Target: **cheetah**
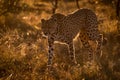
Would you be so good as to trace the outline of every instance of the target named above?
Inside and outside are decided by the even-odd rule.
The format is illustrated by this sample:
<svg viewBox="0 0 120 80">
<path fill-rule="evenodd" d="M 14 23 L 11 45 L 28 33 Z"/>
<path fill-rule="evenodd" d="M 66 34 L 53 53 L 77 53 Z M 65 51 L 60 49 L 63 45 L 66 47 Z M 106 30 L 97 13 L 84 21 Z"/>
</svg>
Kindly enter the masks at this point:
<svg viewBox="0 0 120 80">
<path fill-rule="evenodd" d="M 53 14 L 48 20 L 42 19 L 41 20 L 41 28 L 45 36 L 46 35 L 48 38 L 48 47 L 49 45 L 48 54 L 48 66 L 51 66 L 52 62 L 52 58 L 54 53 L 54 49 L 53 44 L 54 46 L 54 41 L 57 41 L 65 43 L 68 45 L 69 53 L 71 55 L 69 55 L 72 62 L 72 63 L 77 64 L 77 62 L 75 58 L 75 51 L 74 47 L 73 40 L 76 36 L 78 33 L 79 35 L 79 37 L 83 45 L 88 51 L 90 59 L 91 61 L 92 59 L 93 52 L 94 53 L 99 53 L 101 50 L 101 46 L 102 42 L 101 35 L 98 29 L 98 23 L 96 14 L 91 10 L 89 9 L 80 9 L 78 10 L 73 13 L 66 15 L 64 15 L 60 13 Z M 94 48 L 93 50 L 90 44 L 89 45 L 89 40 L 90 40 L 94 41 L 97 45 L 96 52 Z"/>
</svg>

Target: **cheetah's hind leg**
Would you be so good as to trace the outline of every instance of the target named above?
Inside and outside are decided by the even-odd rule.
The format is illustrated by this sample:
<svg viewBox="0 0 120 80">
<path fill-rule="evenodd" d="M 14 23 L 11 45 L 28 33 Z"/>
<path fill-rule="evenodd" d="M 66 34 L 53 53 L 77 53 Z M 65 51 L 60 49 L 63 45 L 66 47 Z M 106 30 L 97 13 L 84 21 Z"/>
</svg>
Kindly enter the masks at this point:
<svg viewBox="0 0 120 80">
<path fill-rule="evenodd" d="M 99 34 L 97 41 L 98 43 L 96 51 L 96 55 L 97 54 L 101 55 L 98 57 L 101 57 L 102 53 L 102 47 L 103 39 L 103 35 L 101 34 Z"/>
</svg>

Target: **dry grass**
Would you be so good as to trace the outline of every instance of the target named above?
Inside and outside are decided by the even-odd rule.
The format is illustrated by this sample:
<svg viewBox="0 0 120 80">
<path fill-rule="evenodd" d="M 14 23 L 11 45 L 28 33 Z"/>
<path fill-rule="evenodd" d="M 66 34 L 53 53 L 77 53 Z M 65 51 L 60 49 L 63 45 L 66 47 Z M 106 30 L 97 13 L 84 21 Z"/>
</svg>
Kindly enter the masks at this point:
<svg viewBox="0 0 120 80">
<path fill-rule="evenodd" d="M 46 19 L 50 17 L 52 12 L 51 9 L 52 5 L 48 2 L 43 2 L 40 0 L 36 0 L 36 2 L 31 1 L 27 0 L 26 3 L 34 7 L 33 3 L 34 4 L 38 3 L 44 5 L 44 6 L 40 7 L 44 10 L 43 11 L 37 12 L 22 12 L 18 15 L 14 15 L 10 13 L 4 16 L 0 16 L 0 28 L 1 26 L 0 35 L 0 80 L 119 80 L 120 78 L 120 68 L 119 70 L 120 64 L 120 57 L 119 55 L 120 51 L 119 47 L 120 47 L 119 39 L 117 30 L 117 21 L 115 18 L 115 12 L 114 7 L 102 4 L 89 4 L 87 0 L 81 1 L 79 2 L 82 9 L 84 7 L 89 8 L 95 11 L 97 15 L 99 20 L 101 20 L 101 24 L 100 22 L 99 27 L 100 30 L 104 35 L 107 39 L 107 44 L 103 46 L 103 53 L 98 61 L 98 64 L 97 62 L 93 62 L 92 66 L 88 66 L 89 64 L 86 51 L 82 46 L 81 42 L 77 39 L 74 41 L 75 45 L 76 54 L 77 62 L 81 65 L 79 66 L 72 66 L 69 59 L 68 54 L 67 46 L 63 44 L 55 43 L 55 55 L 54 55 L 52 71 L 51 72 L 47 71 L 47 54 L 48 46 L 47 39 L 43 38 L 41 33 L 42 33 L 40 26 L 40 19 L 44 18 Z M 75 2 L 65 2 L 61 0 L 59 4 L 57 12 L 68 14 L 73 11 L 77 9 Z"/>
</svg>

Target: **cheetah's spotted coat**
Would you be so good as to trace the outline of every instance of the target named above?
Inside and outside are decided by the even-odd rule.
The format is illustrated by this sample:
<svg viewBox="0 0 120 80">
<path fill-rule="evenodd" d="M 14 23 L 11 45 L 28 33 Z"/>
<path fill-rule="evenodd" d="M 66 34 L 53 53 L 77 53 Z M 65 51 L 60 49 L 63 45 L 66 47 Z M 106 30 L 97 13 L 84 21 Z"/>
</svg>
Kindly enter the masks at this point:
<svg viewBox="0 0 120 80">
<path fill-rule="evenodd" d="M 94 12 L 88 9 L 80 9 L 73 13 L 66 16 L 62 14 L 58 13 L 55 14 L 51 16 L 51 18 L 47 20 L 42 19 L 41 21 L 42 23 L 41 29 L 42 27 L 43 33 L 47 36 L 48 36 L 49 51 L 48 52 L 48 65 L 51 65 L 52 63 L 53 51 L 54 51 L 53 47 L 54 41 L 58 41 L 63 42 L 67 44 L 68 44 L 69 52 L 70 56 L 72 60 L 72 62 L 76 63 L 75 54 L 74 46 L 73 44 L 73 40 L 79 32 L 79 36 L 84 47 L 87 48 L 90 58 L 92 58 L 93 53 L 99 53 L 101 48 L 102 38 L 101 40 L 101 35 L 98 29 L 98 23 L 97 18 Z M 95 41 L 97 45 L 97 47 L 96 51 L 90 47 L 89 43 L 88 41 L 90 40 Z"/>
</svg>

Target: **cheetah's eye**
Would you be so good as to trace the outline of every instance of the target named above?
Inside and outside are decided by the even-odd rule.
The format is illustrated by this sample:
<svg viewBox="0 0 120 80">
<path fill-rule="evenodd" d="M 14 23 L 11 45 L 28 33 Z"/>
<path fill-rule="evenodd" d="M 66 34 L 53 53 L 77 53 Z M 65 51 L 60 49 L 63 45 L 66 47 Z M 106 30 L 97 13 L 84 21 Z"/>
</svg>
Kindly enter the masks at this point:
<svg viewBox="0 0 120 80">
<path fill-rule="evenodd" d="M 57 18 L 55 18 L 55 21 L 57 21 Z"/>
<path fill-rule="evenodd" d="M 44 23 L 45 21 L 45 19 L 41 19 L 41 23 Z"/>
</svg>

